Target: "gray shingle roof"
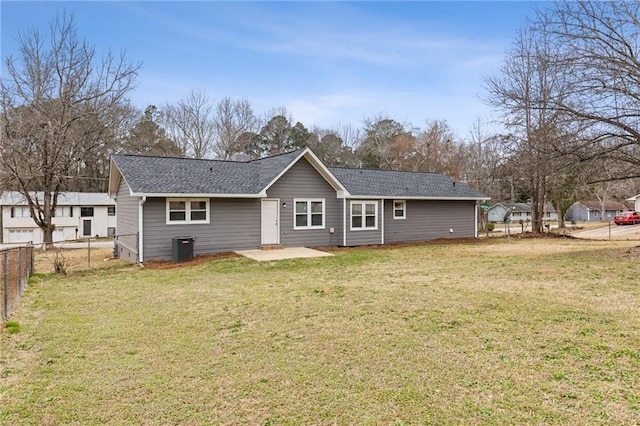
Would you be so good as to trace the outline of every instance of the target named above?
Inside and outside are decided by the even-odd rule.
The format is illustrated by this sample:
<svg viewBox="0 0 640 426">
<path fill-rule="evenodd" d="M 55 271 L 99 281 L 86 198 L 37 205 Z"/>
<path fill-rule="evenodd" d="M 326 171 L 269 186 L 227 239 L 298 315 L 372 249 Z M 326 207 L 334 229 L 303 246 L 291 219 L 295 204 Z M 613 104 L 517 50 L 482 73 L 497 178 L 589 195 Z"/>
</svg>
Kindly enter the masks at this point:
<svg viewBox="0 0 640 426">
<path fill-rule="evenodd" d="M 258 194 L 296 159 L 304 150 L 299 150 L 256 160 L 244 162 L 213 160 L 205 160 L 129 155 L 113 155 L 113 159 L 133 193 L 144 194 Z M 430 173 L 340 168 L 328 168 L 331 172 L 353 196 L 461 198 L 481 199 L 483 195 L 460 183 L 440 174 Z"/>
<path fill-rule="evenodd" d="M 302 151 L 294 151 L 288 153 L 257 160 L 242 162 L 214 160 L 203 160 L 179 158 L 143 156 L 131 155 L 113 155 L 113 159 L 133 193 L 204 194 L 257 194 L 295 159 Z"/>
<path fill-rule="evenodd" d="M 420 172 L 412 172 L 380 170 L 343 168 L 331 168 L 329 169 L 353 196 L 407 197 L 463 198 L 485 198 L 484 196 L 465 185 L 441 174 Z"/>
</svg>

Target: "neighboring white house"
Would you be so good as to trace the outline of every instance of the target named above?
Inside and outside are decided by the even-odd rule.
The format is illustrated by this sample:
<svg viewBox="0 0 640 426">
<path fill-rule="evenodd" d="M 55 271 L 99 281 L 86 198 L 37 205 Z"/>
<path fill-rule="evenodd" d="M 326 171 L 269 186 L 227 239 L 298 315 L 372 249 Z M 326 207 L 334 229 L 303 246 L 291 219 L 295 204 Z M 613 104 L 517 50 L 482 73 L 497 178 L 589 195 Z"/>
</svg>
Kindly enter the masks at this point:
<svg viewBox="0 0 640 426">
<path fill-rule="evenodd" d="M 627 201 L 633 202 L 635 205 L 634 211 L 640 211 L 640 194 L 637 195 L 633 197 L 632 197 L 631 197 L 626 200 Z"/>
<path fill-rule="evenodd" d="M 53 241 L 55 242 L 93 236 L 114 236 L 116 231 L 116 209 L 115 202 L 104 193 L 63 192 L 59 194 L 57 206 L 54 216 L 53 222 L 56 228 L 53 234 Z M 19 192 L 8 191 L 1 194 L 0 201 L 0 229 L 2 236 L 2 242 L 9 243 L 32 242 L 36 245 L 43 242 L 43 232 L 35 223 L 31 217 L 27 202 Z"/>
</svg>

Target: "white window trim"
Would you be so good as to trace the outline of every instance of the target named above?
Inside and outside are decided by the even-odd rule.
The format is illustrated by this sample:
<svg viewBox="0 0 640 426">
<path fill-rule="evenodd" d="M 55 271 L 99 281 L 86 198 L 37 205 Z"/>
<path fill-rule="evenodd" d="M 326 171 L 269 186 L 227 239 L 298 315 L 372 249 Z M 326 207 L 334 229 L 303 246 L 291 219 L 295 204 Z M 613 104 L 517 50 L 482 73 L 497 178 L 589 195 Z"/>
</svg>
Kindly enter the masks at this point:
<svg viewBox="0 0 640 426">
<path fill-rule="evenodd" d="M 349 223 L 350 231 L 369 231 L 378 229 L 378 200 L 373 201 L 369 200 L 370 201 L 350 201 L 349 216 Z M 353 225 L 353 204 L 358 204 L 362 205 L 362 218 L 363 218 L 362 222 L 363 226 L 354 228 Z M 365 204 L 373 204 L 375 207 L 374 212 L 375 218 L 373 227 L 366 227 L 366 217 L 365 213 L 366 209 Z"/>
<path fill-rule="evenodd" d="M 406 200 L 393 200 L 392 203 L 392 215 L 394 220 L 401 220 L 406 219 L 406 213 L 407 205 Z M 396 210 L 395 205 L 397 203 L 402 203 L 402 216 L 396 216 L 395 213 Z"/>
<path fill-rule="evenodd" d="M 293 198 L 293 230 L 325 229 L 326 212 L 325 207 L 325 199 L 303 198 Z M 304 226 L 296 226 L 296 202 L 307 202 L 307 223 L 310 225 Z M 320 226 L 318 225 L 312 226 L 311 223 L 312 216 L 311 211 L 311 202 L 322 202 L 322 225 Z"/>
<path fill-rule="evenodd" d="M 166 224 L 169 225 L 196 224 L 210 224 L 210 198 L 166 198 Z M 174 201 L 185 202 L 185 220 L 170 220 L 170 202 Z M 206 220 L 191 220 L 191 202 L 202 202 L 203 200 L 206 204 Z"/>
</svg>

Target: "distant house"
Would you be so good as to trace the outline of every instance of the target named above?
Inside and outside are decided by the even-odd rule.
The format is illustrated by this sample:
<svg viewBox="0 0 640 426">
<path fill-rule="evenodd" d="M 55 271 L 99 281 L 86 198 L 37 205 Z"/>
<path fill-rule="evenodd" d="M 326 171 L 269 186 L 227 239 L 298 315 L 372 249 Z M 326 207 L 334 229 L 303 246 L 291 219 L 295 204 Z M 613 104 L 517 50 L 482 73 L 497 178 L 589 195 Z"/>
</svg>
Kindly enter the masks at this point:
<svg viewBox="0 0 640 426">
<path fill-rule="evenodd" d="M 566 213 L 566 220 L 579 222 L 604 221 L 612 220 L 619 213 L 633 208 L 631 204 L 615 201 L 610 201 L 603 204 L 597 200 L 588 200 L 584 201 L 579 201 L 573 204 Z"/>
<path fill-rule="evenodd" d="M 202 160 L 131 155 L 113 155 L 110 161 L 109 196 L 115 199 L 118 210 L 117 222 L 119 237 L 116 242 L 119 257 L 133 261 L 172 259 L 172 243 L 176 237 L 193 237 L 193 255 L 198 255 L 275 246 L 350 246 L 477 236 L 478 206 L 486 197 L 466 186 L 440 174 L 326 167 L 309 148 L 251 161 Z"/>
<path fill-rule="evenodd" d="M 57 207 L 52 220 L 56 228 L 53 233 L 53 242 L 75 239 L 79 237 L 98 236 L 111 236 L 116 234 L 116 209 L 115 202 L 104 193 L 61 192 L 58 197 Z M 43 233 L 33 220 L 26 199 L 18 192 L 8 191 L 1 194 L 0 199 L 1 230 L 3 243 L 32 242 L 37 245 L 43 242 Z"/>
<path fill-rule="evenodd" d="M 504 222 L 508 217 L 512 222 L 521 220 L 526 221 L 532 221 L 532 208 L 530 204 L 526 203 L 497 203 L 489 208 L 488 213 L 488 221 L 495 223 Z M 558 220 L 557 212 L 551 203 L 546 203 L 543 214 L 543 220 L 555 221 Z"/>
<path fill-rule="evenodd" d="M 628 198 L 626 201 L 632 203 L 629 208 L 634 210 L 636 211 L 640 211 L 640 194 L 633 197 Z"/>
</svg>

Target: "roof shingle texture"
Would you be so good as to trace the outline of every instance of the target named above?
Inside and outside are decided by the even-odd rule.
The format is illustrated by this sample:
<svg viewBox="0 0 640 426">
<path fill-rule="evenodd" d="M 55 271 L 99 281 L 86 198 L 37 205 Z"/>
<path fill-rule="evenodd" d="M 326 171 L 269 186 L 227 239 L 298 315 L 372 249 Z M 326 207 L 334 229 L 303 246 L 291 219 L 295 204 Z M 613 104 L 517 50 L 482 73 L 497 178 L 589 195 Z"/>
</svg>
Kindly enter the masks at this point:
<svg viewBox="0 0 640 426">
<path fill-rule="evenodd" d="M 300 150 L 288 153 L 246 162 L 241 162 L 214 160 L 206 160 L 128 155 L 114 155 L 113 159 L 133 193 L 205 194 L 257 194 L 283 170 L 299 155 Z"/>
<path fill-rule="evenodd" d="M 133 193 L 148 194 L 258 194 L 304 151 L 298 150 L 287 153 L 245 162 L 137 156 L 138 155 L 114 155 L 113 159 Z M 432 173 L 340 168 L 328 168 L 331 172 L 353 196 L 408 197 L 463 198 L 484 198 L 483 195 L 460 183 L 440 174 Z"/>
<path fill-rule="evenodd" d="M 330 168 L 330 170 L 352 195 L 357 196 L 407 197 L 466 198 L 484 198 L 484 196 L 465 185 L 441 174 L 433 173 L 362 169 L 342 168 Z"/>
</svg>

